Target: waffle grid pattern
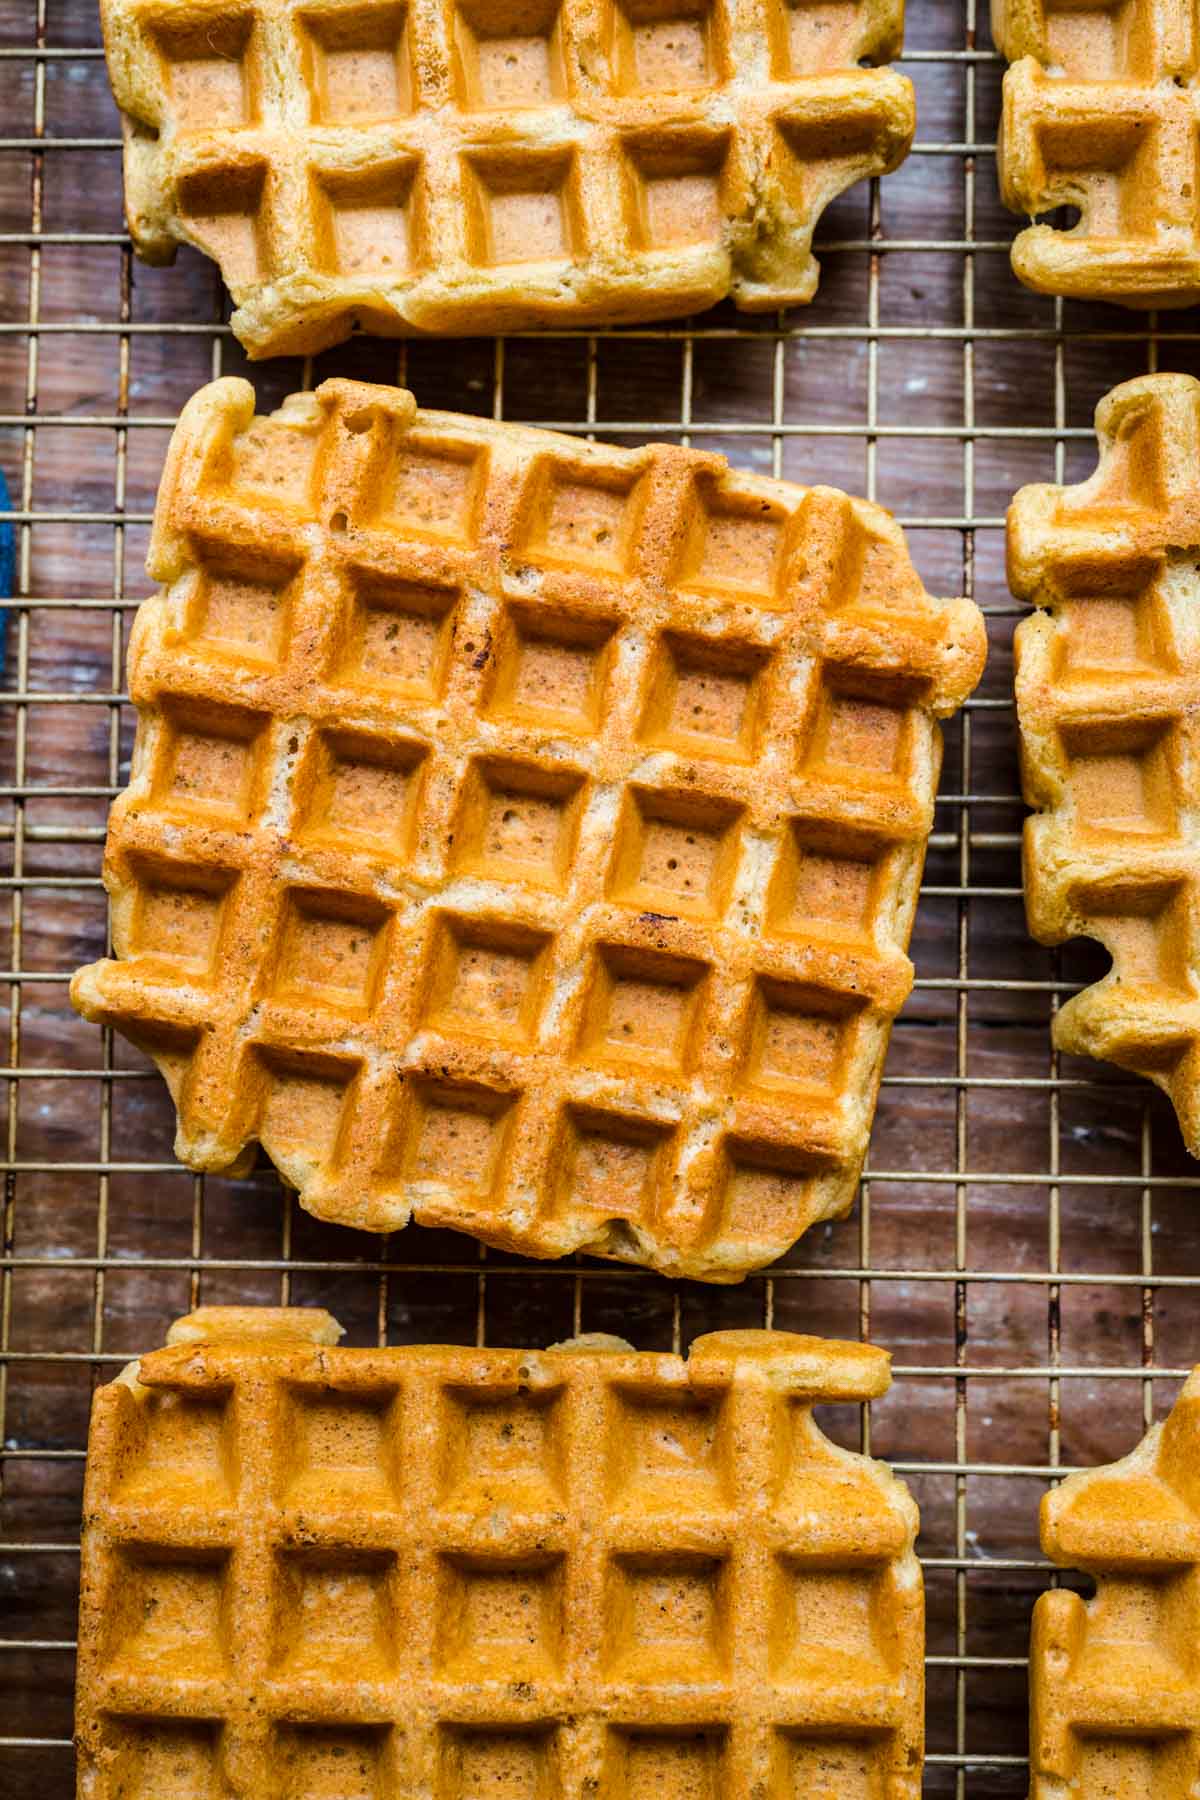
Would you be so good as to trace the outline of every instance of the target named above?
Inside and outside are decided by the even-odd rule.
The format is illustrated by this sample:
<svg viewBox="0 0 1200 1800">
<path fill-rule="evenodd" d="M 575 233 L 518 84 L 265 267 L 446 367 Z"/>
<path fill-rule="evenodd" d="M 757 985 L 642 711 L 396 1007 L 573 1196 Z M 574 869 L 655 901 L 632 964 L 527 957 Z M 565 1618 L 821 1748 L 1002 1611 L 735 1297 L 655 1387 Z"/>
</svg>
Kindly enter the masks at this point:
<svg viewBox="0 0 1200 1800">
<path fill-rule="evenodd" d="M 912 1499 L 883 1466 L 829 1444 L 810 1419 L 814 1400 L 860 1400 L 887 1387 L 887 1360 L 879 1350 L 755 1332 L 700 1338 L 689 1359 L 597 1349 L 541 1353 L 434 1348 L 352 1351 L 302 1345 L 286 1311 L 276 1342 L 220 1342 L 182 1343 L 141 1360 L 139 1389 L 117 1382 L 97 1393 L 89 1453 L 78 1720 L 83 1792 L 97 1800 L 205 1800 L 226 1788 L 292 1800 L 429 1793 L 441 1800 L 535 1800 L 603 1793 L 615 1800 L 784 1800 L 916 1800 L 921 1788 L 923 1610 Z"/>
<path fill-rule="evenodd" d="M 842 495 L 733 475 L 719 459 L 673 448 L 619 452 L 449 416 L 420 415 L 404 392 L 335 382 L 258 421 L 247 384 L 225 381 L 189 405 L 168 461 L 150 569 L 170 585 L 143 609 L 130 644 L 130 689 L 143 718 L 128 791 L 112 812 L 107 867 L 119 956 L 76 977 L 75 1003 L 144 1041 L 166 1073 L 179 1107 L 178 1154 L 195 1167 L 229 1167 L 256 1137 L 316 1214 L 378 1231 L 415 1217 L 547 1256 L 582 1247 L 717 1279 L 737 1278 L 852 1201 L 891 1020 L 912 983 L 907 944 L 941 754 L 935 715 L 956 706 L 979 674 L 984 632 L 974 607 L 928 600 L 890 520 Z"/>
<path fill-rule="evenodd" d="M 1146 307 L 1189 306 L 1200 297 L 1200 187 L 1197 146 L 1200 129 L 1200 14 L 1194 0 L 1120 0 L 1120 4 L 1081 5 L 1072 0 L 993 0 L 993 30 L 997 45 L 1013 64 L 1005 77 L 999 167 L 1003 198 L 1013 211 L 1035 218 L 1063 205 L 1079 208 L 1079 221 L 1069 230 L 1038 222 L 1019 234 L 1012 247 L 1013 268 L 1021 279 L 1040 292 Z"/>
<path fill-rule="evenodd" d="M 126 200 L 131 232 L 143 256 L 162 262 L 185 240 L 215 257 L 238 306 L 232 325 L 254 356 L 315 351 L 357 330 L 456 333 L 683 315 L 731 294 L 740 307 L 770 309 L 811 300 L 819 278 L 811 240 L 822 209 L 851 183 L 888 171 L 908 153 L 916 121 L 911 83 L 889 69 L 860 66 L 899 53 L 903 0 L 604 0 L 412 0 L 343 0 L 163 1 L 107 0 L 102 10 L 113 87 L 126 121 Z"/>
<path fill-rule="evenodd" d="M 1094 1579 L 1097 1591 L 1089 1601 L 1063 1588 L 1043 1594 L 1036 1604 L 1031 1650 L 1031 1800 L 1057 1800 L 1060 1794 L 1151 1796 L 1156 1800 L 1187 1800 L 1200 1780 L 1200 1698 L 1194 1674 L 1200 1556 L 1200 1485 L 1197 1474 L 1200 1439 L 1200 1376 L 1194 1372 L 1171 1413 L 1124 1461 L 1072 1476 L 1042 1501 L 1042 1546 L 1060 1564 L 1078 1566 Z"/>
<path fill-rule="evenodd" d="M 1192 805 L 1200 641 L 1194 616 L 1200 517 L 1200 383 L 1184 375 L 1142 377 L 1113 390 L 1096 411 L 1101 464 L 1081 487 L 1028 487 L 1015 498 L 1009 522 L 1009 564 L 1014 593 L 1043 609 L 1019 626 L 1016 641 L 1018 707 L 1026 797 L 1039 813 L 1026 824 L 1025 885 L 1030 930 L 1045 943 L 1083 934 L 1098 939 L 1113 955 L 1113 972 L 1068 1001 L 1054 1019 L 1055 1042 L 1062 1050 L 1107 1058 L 1156 1082 L 1171 1095 L 1193 1155 L 1200 1147 L 1196 830 Z"/>
</svg>

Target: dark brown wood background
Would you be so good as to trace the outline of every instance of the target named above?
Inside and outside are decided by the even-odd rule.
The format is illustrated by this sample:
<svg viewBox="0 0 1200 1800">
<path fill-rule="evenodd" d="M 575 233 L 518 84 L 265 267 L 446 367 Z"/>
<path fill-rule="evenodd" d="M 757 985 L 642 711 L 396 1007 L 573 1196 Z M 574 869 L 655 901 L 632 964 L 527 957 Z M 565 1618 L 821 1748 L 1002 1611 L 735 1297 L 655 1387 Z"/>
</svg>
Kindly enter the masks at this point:
<svg viewBox="0 0 1200 1800">
<path fill-rule="evenodd" d="M 724 307 L 686 327 L 531 342 L 393 345 L 361 341 L 310 368 L 279 361 L 253 371 L 263 406 L 327 372 L 409 381 L 422 403 L 586 429 L 624 442 L 689 432 L 740 465 L 872 492 L 909 526 L 913 556 L 932 591 L 973 593 L 990 615 L 991 662 L 976 701 L 948 734 L 942 801 L 914 945 L 919 985 L 892 1042 L 864 1202 L 846 1222 L 813 1232 L 768 1276 L 722 1291 L 588 1263 L 542 1266 L 479 1251 L 471 1240 L 412 1229 L 384 1241 L 321 1225 L 300 1213 L 265 1166 L 246 1181 L 197 1181 L 172 1163 L 172 1107 L 140 1058 L 71 1015 L 66 978 L 105 947 L 105 908 L 98 877 L 107 800 L 124 773 L 132 721 L 115 700 L 166 434 L 182 401 L 214 372 L 242 370 L 212 267 L 188 252 L 166 271 L 136 265 L 122 231 L 117 130 L 90 0 L 0 0 L 0 455 L 17 515 L 22 600 L 7 607 L 0 703 L 0 991 L 9 1033 L 0 1054 L 6 1187 L 0 1298 L 0 1800 L 68 1796 L 79 1508 L 90 1392 L 194 1301 L 320 1301 L 339 1314 L 352 1342 L 437 1340 L 540 1344 L 582 1326 L 663 1348 L 719 1326 L 762 1324 L 873 1339 L 894 1352 L 898 1378 L 870 1417 L 870 1448 L 902 1466 L 922 1506 L 929 1607 L 929 1795 L 1023 1796 L 1027 1616 L 1050 1575 L 1037 1554 L 1037 1506 L 1054 1466 L 1088 1465 L 1128 1451 L 1197 1355 L 1198 1175 L 1159 1096 L 1103 1067 L 1055 1061 L 1047 1032 L 1053 1006 L 1104 963 L 1087 945 L 1053 956 L 1030 943 L 1023 924 L 1010 642 L 1017 611 L 1004 589 L 1002 514 L 1016 485 L 1091 468 L 1091 411 L 1108 387 L 1149 367 L 1197 369 L 1196 314 L 1150 319 L 1032 297 L 1012 278 L 992 156 L 1001 74 L 977 0 L 909 0 L 907 69 L 919 92 L 918 150 L 876 197 L 860 188 L 826 215 L 823 287 L 809 311 L 748 322 Z M 856 1444 L 858 1417 L 833 1415 L 828 1428 Z"/>
</svg>

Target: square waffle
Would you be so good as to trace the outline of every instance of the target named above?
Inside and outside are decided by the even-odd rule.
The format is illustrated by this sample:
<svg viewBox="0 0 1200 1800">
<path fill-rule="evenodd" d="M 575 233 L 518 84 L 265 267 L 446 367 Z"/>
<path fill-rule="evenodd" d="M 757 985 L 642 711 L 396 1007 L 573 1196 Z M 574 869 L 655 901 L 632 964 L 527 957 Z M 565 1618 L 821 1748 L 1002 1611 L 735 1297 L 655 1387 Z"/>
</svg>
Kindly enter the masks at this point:
<svg viewBox="0 0 1200 1800">
<path fill-rule="evenodd" d="M 910 82 L 883 66 L 901 47 L 904 0 L 338 0 L 101 0 L 109 71 L 124 122 L 126 209 L 135 246 L 149 262 L 168 261 L 181 241 L 214 256 L 236 304 L 232 327 L 252 356 L 316 351 L 356 331 L 455 334 L 682 316 L 731 295 L 742 309 L 772 309 L 812 300 L 819 276 L 811 239 L 824 207 L 851 184 L 897 167 L 911 147 L 916 111 Z"/>
<path fill-rule="evenodd" d="M 584 1249 L 711 1279 L 735 1280 L 853 1201 L 891 1020 L 912 984 L 906 955 L 941 755 L 936 717 L 957 706 L 979 677 L 985 634 L 974 606 L 927 598 L 889 515 L 837 493 L 732 473 L 720 457 L 664 446 L 625 451 L 477 419 L 419 411 L 404 391 L 333 381 L 257 420 L 248 383 L 226 379 L 200 391 L 184 412 L 167 459 L 148 565 L 165 590 L 141 606 L 130 644 L 129 687 L 141 718 L 128 789 L 112 810 L 106 864 L 118 957 L 78 973 L 72 997 L 86 1016 L 116 1025 L 157 1058 L 179 1107 L 178 1156 L 195 1169 L 230 1169 L 257 1138 L 311 1212 L 343 1224 L 388 1231 L 414 1217 L 540 1257 Z"/>
<path fill-rule="evenodd" d="M 913 1499 L 885 1466 L 830 1444 L 811 1419 L 813 1403 L 866 1401 L 889 1386 L 888 1358 L 872 1347 L 751 1330 L 699 1337 L 688 1360 L 588 1338 L 546 1352 L 436 1347 L 337 1349 L 327 1313 L 206 1308 L 94 1398 L 84 1507 L 77 1713 L 80 1800 L 213 1800 L 230 1793 L 268 1800 L 568 1800 L 917 1800 L 921 1790 L 924 1610 Z"/>
<path fill-rule="evenodd" d="M 1030 931 L 1045 944 L 1083 935 L 1098 940 L 1114 959 L 1111 973 L 1069 1001 L 1054 1017 L 1054 1042 L 1063 1051 L 1108 1059 L 1155 1082 L 1172 1097 L 1189 1150 L 1200 1154 L 1200 951 L 1196 924 L 1200 877 L 1200 842 L 1190 796 L 1197 751 L 1200 644 L 1194 619 L 1200 537 L 1200 383 L 1186 375 L 1154 375 L 1131 381 L 1110 392 L 1096 411 L 1101 460 L 1093 477 L 1077 487 L 1033 486 L 1019 492 L 1009 514 L 1009 576 L 1014 594 L 1040 608 L 1015 633 L 1016 685 L 1025 798 L 1038 812 L 1025 825 L 1025 895 Z"/>
<path fill-rule="evenodd" d="M 1196 146 L 1200 122 L 1200 17 L 1192 0 L 992 0 L 993 35 L 1002 53 L 1014 63 L 1005 76 L 999 163 L 1002 196 L 1012 211 L 1034 218 L 1064 204 L 1080 209 L 1080 219 L 1069 231 L 1038 222 L 1017 235 L 1011 256 L 1019 279 L 1040 292 L 1149 308 L 1193 305 L 1200 297 L 1200 183 L 1197 179 Z"/>
<path fill-rule="evenodd" d="M 1080 1569 L 1095 1582 L 1094 1598 L 1059 1589 L 1042 1594 L 1035 1607 L 1031 1646 L 1031 1800 L 1190 1800 L 1200 1789 L 1200 1676 L 1195 1655 L 1200 1621 L 1200 1369 L 1193 1372 L 1168 1420 L 1154 1427 L 1136 1450 L 1118 1463 L 1071 1476 L 1042 1500 L 1042 1550 L 1056 1562 Z"/>
</svg>

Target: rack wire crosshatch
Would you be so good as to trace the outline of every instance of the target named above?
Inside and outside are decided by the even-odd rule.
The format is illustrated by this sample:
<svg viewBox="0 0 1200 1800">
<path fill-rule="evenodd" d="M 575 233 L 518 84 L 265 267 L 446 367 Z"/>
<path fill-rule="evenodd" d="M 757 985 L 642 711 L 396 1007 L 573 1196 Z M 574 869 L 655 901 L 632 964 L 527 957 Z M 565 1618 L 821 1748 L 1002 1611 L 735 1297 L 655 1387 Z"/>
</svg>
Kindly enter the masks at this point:
<svg viewBox="0 0 1200 1800">
<path fill-rule="evenodd" d="M 75 967 L 103 952 L 106 915 L 99 873 L 106 809 L 126 770 L 133 720 L 121 697 L 124 644 L 138 598 L 157 473 L 175 413 L 204 379 L 245 369 L 212 267 L 190 252 L 161 272 L 135 264 L 121 221 L 118 132 L 92 8 L 69 0 L 0 0 L 0 446 L 18 538 L 18 595 L 8 603 L 0 707 L 0 986 L 6 1011 L 4 1244 L 0 1273 L 0 1798 L 72 1793 L 70 1734 L 80 1498 L 90 1392 L 196 1302 L 321 1302 L 348 1326 L 348 1341 L 550 1342 L 575 1330 L 619 1330 L 642 1348 L 685 1346 L 699 1331 L 757 1323 L 874 1340 L 894 1352 L 896 1383 L 861 1427 L 865 1447 L 895 1463 L 921 1502 L 929 1619 L 928 1796 L 1023 1796 L 1027 1633 L 1032 1599 L 1055 1577 L 1037 1548 L 1037 1501 L 1059 1472 L 1122 1455 L 1172 1400 L 1196 1353 L 1200 1176 L 1160 1095 L 1108 1068 L 1055 1057 L 1047 1028 L 1053 1009 L 1104 966 L 1094 947 L 1042 952 L 1024 931 L 1010 645 L 1016 615 L 1003 576 L 1003 513 L 1014 488 L 1031 479 L 1079 479 L 1094 463 L 1091 411 L 1113 383 L 1155 367 L 1198 370 L 1195 315 L 1144 316 L 1044 299 L 1021 290 L 1007 264 L 1015 227 L 996 197 L 994 147 L 1002 67 L 987 38 L 982 0 L 909 0 L 905 69 L 918 87 L 918 144 L 899 173 L 831 207 L 820 235 L 824 279 L 811 309 L 749 322 L 725 308 L 676 326 L 459 344 L 355 342 L 310 363 L 256 364 L 260 408 L 332 372 L 410 383 L 421 402 L 635 443 L 653 435 L 722 449 L 736 464 L 869 494 L 897 512 L 930 592 L 974 594 L 987 611 L 992 657 L 980 691 L 952 727 L 913 950 L 918 987 L 895 1030 L 860 1203 L 848 1220 L 809 1234 L 779 1266 L 736 1289 L 709 1289 L 597 1263 L 530 1264 L 414 1228 L 384 1241 L 320 1225 L 297 1210 L 266 1166 L 241 1182 L 194 1178 L 171 1159 L 172 1107 L 148 1063 L 69 1012 L 65 985 Z M 856 1444 L 860 1419 L 850 1410 L 825 1424 Z"/>
</svg>

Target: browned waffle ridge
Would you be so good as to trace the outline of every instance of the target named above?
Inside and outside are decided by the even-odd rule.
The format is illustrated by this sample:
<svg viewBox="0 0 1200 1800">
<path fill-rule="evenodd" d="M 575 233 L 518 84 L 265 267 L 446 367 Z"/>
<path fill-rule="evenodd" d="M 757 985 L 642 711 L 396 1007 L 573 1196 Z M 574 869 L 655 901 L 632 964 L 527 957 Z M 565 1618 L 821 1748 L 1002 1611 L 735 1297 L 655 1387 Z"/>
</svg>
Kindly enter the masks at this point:
<svg viewBox="0 0 1200 1800">
<path fill-rule="evenodd" d="M 1009 575 L 1014 594 L 1040 608 L 1016 633 L 1016 682 L 1025 796 L 1039 814 L 1025 824 L 1025 892 L 1030 931 L 1049 945 L 1080 935 L 1096 938 L 1113 955 L 1112 973 L 1070 1000 L 1054 1018 L 1054 1042 L 1065 1051 L 1109 1059 L 1156 1082 L 1171 1096 L 1190 1152 L 1200 1153 L 1196 907 L 1200 881 L 1200 846 L 1191 794 L 1197 751 L 1200 649 L 1195 618 L 1200 537 L 1200 383 L 1187 375 L 1155 375 L 1127 382 L 1107 395 L 1096 412 L 1101 462 L 1092 479 L 1077 487 L 1032 486 L 1019 492 L 1009 514 Z"/>
<path fill-rule="evenodd" d="M 87 1016 L 114 1024 L 155 1055 L 179 1107 L 178 1155 L 193 1168 L 229 1169 L 257 1139 L 319 1217 L 381 1231 L 414 1217 L 541 1257 L 582 1249 L 716 1280 L 737 1279 L 852 1202 L 891 1022 L 912 982 L 906 955 L 942 747 L 935 719 L 958 705 L 979 676 L 985 636 L 975 607 L 926 597 L 890 516 L 842 494 L 733 473 L 722 458 L 668 446 L 623 451 L 469 417 L 420 412 L 404 391 L 333 381 L 256 420 L 249 384 L 228 378 L 201 391 L 185 409 L 166 461 L 148 567 L 165 589 L 141 607 L 130 643 L 129 684 L 141 718 L 129 786 L 112 811 L 106 861 L 117 960 L 79 972 L 71 995 Z"/>
<path fill-rule="evenodd" d="M 1172 1412 L 1121 1462 L 1071 1476 L 1042 1500 L 1041 1535 L 1044 1552 L 1058 1563 L 1079 1568 L 1096 1582 L 1094 1598 L 1061 1589 L 1042 1594 L 1035 1606 L 1031 1648 L 1031 1800 L 1190 1800 L 1200 1786 L 1200 1678 L 1196 1664 L 1197 1585 L 1200 1580 L 1200 1375 L 1195 1369 Z"/>
<path fill-rule="evenodd" d="M 1193 305 L 1200 297 L 1200 182 L 1197 178 L 1196 145 L 1200 122 L 1200 18 L 1193 0 L 992 0 L 993 33 L 998 47 L 1013 63 L 1005 78 L 999 164 L 1002 195 L 1010 209 L 1034 218 L 1064 204 L 1079 208 L 1081 218 L 1069 231 L 1038 222 L 1019 234 L 1012 249 L 1013 268 L 1023 282 L 1040 292 L 1147 308 Z"/>
<path fill-rule="evenodd" d="M 895 168 L 908 152 L 916 123 L 912 84 L 882 64 L 900 51 L 904 0 L 410 0 L 101 0 L 108 67 L 125 128 L 126 210 L 136 249 L 151 262 L 167 261 L 184 241 L 215 257 L 236 304 L 232 327 L 252 356 L 318 351 L 352 332 L 457 334 L 682 316 L 730 295 L 745 310 L 773 309 L 812 300 L 818 281 L 811 238 L 824 207 L 849 185 Z"/>
<path fill-rule="evenodd" d="M 438 1347 L 339 1349 L 328 1313 L 209 1307 L 174 1327 L 168 1343 L 94 1396 L 86 1482 L 77 1714 L 81 1800 L 215 1800 L 220 1793 L 299 1800 L 560 1800 L 589 1794 L 607 1800 L 914 1800 L 921 1793 L 924 1612 L 913 1499 L 883 1465 L 833 1446 L 812 1421 L 813 1403 L 866 1401 L 889 1386 L 888 1358 L 876 1348 L 756 1330 L 699 1337 L 687 1360 L 588 1337 L 546 1352 Z"/>
</svg>

